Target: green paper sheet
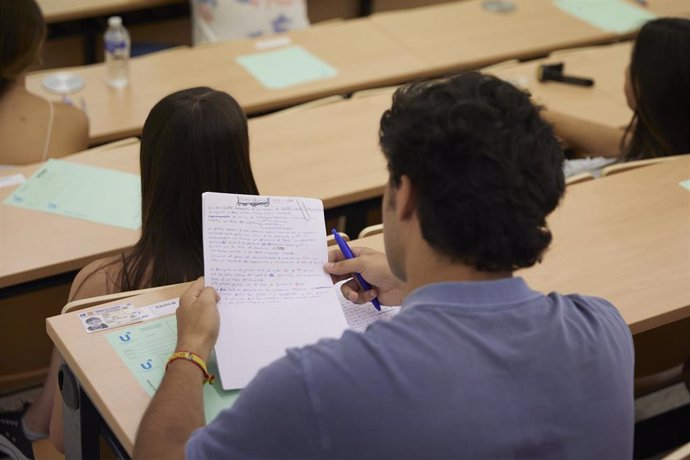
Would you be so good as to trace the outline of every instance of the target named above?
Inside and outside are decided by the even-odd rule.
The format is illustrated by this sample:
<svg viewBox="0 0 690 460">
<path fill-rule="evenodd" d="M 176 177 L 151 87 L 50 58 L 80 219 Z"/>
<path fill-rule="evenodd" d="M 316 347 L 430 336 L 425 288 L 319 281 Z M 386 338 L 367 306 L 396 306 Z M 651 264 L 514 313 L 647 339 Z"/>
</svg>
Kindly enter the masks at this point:
<svg viewBox="0 0 690 460">
<path fill-rule="evenodd" d="M 690 191 L 690 179 L 679 182 L 679 185 L 689 191 Z"/>
<path fill-rule="evenodd" d="M 555 0 L 555 4 L 563 11 L 593 26 L 606 31 L 620 33 L 627 33 L 635 30 L 639 28 L 646 22 L 656 18 L 656 15 L 642 8 L 630 4 L 622 0 Z"/>
<path fill-rule="evenodd" d="M 58 214 L 104 224 L 133 229 L 141 227 L 140 202 L 140 177 L 133 174 L 65 161 L 51 159 L 14 192 L 5 199 L 4 204 L 34 210 Z"/>
<path fill-rule="evenodd" d="M 173 314 L 161 319 L 123 328 L 118 332 L 113 332 L 105 335 L 107 340 L 127 367 L 149 396 L 153 396 L 163 377 L 167 360 L 175 348 L 177 339 L 176 318 Z M 205 415 L 207 423 L 213 420 L 222 410 L 231 406 L 239 395 L 239 391 L 224 391 L 221 386 L 218 377 L 212 385 L 204 385 L 204 397 Z M 213 354 L 208 363 L 209 372 L 218 376 L 217 364 Z"/>
<path fill-rule="evenodd" d="M 237 57 L 237 62 L 264 86 L 270 89 L 281 89 L 313 81 L 334 77 L 339 71 L 300 46 L 291 46 L 277 50 L 261 52 Z"/>
</svg>

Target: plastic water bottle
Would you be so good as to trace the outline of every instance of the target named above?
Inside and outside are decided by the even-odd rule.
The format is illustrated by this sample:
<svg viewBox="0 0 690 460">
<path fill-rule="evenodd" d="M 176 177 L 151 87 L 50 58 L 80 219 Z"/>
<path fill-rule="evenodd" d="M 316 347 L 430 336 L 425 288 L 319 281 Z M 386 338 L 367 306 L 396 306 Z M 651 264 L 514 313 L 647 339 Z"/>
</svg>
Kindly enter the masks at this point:
<svg viewBox="0 0 690 460">
<path fill-rule="evenodd" d="M 130 37 L 128 32 L 122 24 L 122 19 L 118 16 L 109 17 L 108 24 L 108 28 L 104 36 L 106 72 L 106 79 L 108 84 L 115 88 L 123 88 L 127 86 L 129 77 Z"/>
</svg>

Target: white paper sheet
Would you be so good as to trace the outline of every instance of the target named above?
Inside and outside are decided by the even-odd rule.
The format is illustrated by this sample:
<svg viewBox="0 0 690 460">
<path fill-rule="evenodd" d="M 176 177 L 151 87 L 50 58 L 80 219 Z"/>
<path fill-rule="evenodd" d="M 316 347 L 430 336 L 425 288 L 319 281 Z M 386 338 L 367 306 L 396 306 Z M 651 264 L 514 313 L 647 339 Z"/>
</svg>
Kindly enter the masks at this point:
<svg viewBox="0 0 690 460">
<path fill-rule="evenodd" d="M 343 296 L 340 287 L 345 281 L 338 283 L 335 287 L 337 296 L 349 327 L 352 330 L 358 332 L 364 332 L 368 326 L 377 321 L 382 320 L 389 320 L 399 313 L 401 307 L 397 306 L 382 306 L 381 311 L 377 311 L 371 303 L 360 305 L 353 303 Z"/>
<path fill-rule="evenodd" d="M 244 388 L 259 370 L 284 354 L 287 348 L 303 346 L 327 337 L 338 337 L 348 327 L 330 278 L 322 269 L 327 259 L 326 234 L 322 203 L 318 200 L 305 198 L 255 196 L 213 193 L 203 193 L 204 249 L 204 263 L 206 284 L 215 288 L 220 295 L 219 310 L 221 318 L 220 334 L 216 347 L 220 377 L 224 389 Z"/>
<path fill-rule="evenodd" d="M 0 188 L 10 187 L 22 184 L 27 180 L 24 175 L 20 173 L 17 174 L 13 174 L 4 176 L 0 176 Z"/>
</svg>

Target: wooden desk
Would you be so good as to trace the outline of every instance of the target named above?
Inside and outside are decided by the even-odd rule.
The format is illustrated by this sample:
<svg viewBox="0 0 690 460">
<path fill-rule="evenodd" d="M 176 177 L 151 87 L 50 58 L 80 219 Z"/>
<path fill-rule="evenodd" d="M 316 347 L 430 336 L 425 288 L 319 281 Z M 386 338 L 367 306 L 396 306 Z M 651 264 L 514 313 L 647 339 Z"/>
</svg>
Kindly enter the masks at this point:
<svg viewBox="0 0 690 460">
<path fill-rule="evenodd" d="M 106 86 L 104 64 L 67 69 L 82 76 L 87 82 L 85 89 L 69 97 L 78 102 L 83 97 L 88 108 L 91 143 L 97 143 L 139 134 L 150 109 L 163 97 L 177 90 L 198 86 L 208 86 L 231 93 L 249 114 L 276 109 L 333 94 L 346 93 L 373 86 L 383 86 L 414 78 L 424 73 L 424 63 L 404 50 L 396 41 L 364 19 L 329 23 L 287 33 L 293 44 L 301 46 L 338 69 L 338 75 L 332 78 L 275 90 L 265 88 L 235 61 L 235 57 L 257 52 L 257 43 L 267 39 L 241 40 L 191 48 L 181 48 L 133 59 L 130 63 L 130 86 L 123 90 L 116 90 Z M 27 77 L 27 86 L 32 92 L 56 100 L 60 98 L 42 89 L 41 79 L 47 72 L 39 72 Z"/>
<path fill-rule="evenodd" d="M 690 316 L 690 192 L 678 185 L 680 181 L 690 179 L 690 156 L 683 158 L 568 187 L 564 201 L 548 220 L 555 237 L 541 264 L 518 272 L 533 288 L 543 292 L 579 293 L 603 297 L 618 307 L 634 335 Z M 351 246 L 366 246 L 383 251 L 382 234 L 352 242 Z"/>
<path fill-rule="evenodd" d="M 164 96 L 177 90 L 197 86 L 210 86 L 233 94 L 249 114 L 268 111 L 333 94 L 346 93 L 369 87 L 382 86 L 440 74 L 453 70 L 479 67 L 511 58 L 522 58 L 542 56 L 556 49 L 612 41 L 623 36 L 601 31 L 560 11 L 551 0 L 515 0 L 517 7 L 514 13 L 495 14 L 481 8 L 482 0 L 468 0 L 398 12 L 382 13 L 368 18 L 322 24 L 286 34 L 294 44 L 300 45 L 338 69 L 337 77 L 277 90 L 266 89 L 235 61 L 236 56 L 257 52 L 257 43 L 266 39 L 236 41 L 188 49 L 183 48 L 131 60 L 131 86 L 123 90 L 109 89 L 104 80 L 105 70 L 103 64 L 67 69 L 86 78 L 86 88 L 70 97 L 78 101 L 83 97 L 87 104 L 91 126 L 90 137 L 93 144 L 139 134 L 150 108 Z M 652 11 L 690 15 L 688 0 L 655 0 L 650 2 Z M 40 82 L 46 72 L 39 72 L 27 78 L 27 87 L 37 94 L 55 99 L 59 98 L 44 91 Z"/>
<path fill-rule="evenodd" d="M 690 316 L 690 193 L 677 183 L 690 177 L 690 157 L 574 186 L 568 189 L 568 197 L 549 221 L 555 236 L 553 245 L 540 266 L 519 272 L 534 288 L 544 291 L 577 292 L 606 297 L 618 307 L 634 334 Z M 127 452 L 131 455 L 136 429 L 150 399 L 101 334 L 87 334 L 73 313 L 47 319 L 47 326 L 49 334 L 85 391 Z M 131 299 L 137 307 L 179 296 L 184 287 L 177 286 Z M 382 234 L 356 241 L 351 244 L 383 250 Z"/>
<path fill-rule="evenodd" d="M 91 413 L 90 416 L 102 417 L 128 455 L 132 455 L 137 427 L 150 401 L 149 397 L 112 348 L 106 341 L 104 334 L 88 334 L 79 322 L 78 311 L 46 319 L 48 333 L 72 372 L 90 400 L 82 399 L 83 410 L 92 411 L 91 402 L 96 408 L 98 413 Z M 179 297 L 187 285 L 176 285 L 165 289 L 133 298 L 132 303 L 137 307 L 148 305 L 161 301 Z M 66 440 L 70 433 L 70 427 L 66 424 L 65 431 Z M 83 458 L 99 458 L 97 454 Z M 121 299 L 110 304 L 122 303 Z M 85 426 L 86 430 L 94 428 Z"/>
<path fill-rule="evenodd" d="M 516 6 L 514 11 L 507 13 L 497 13 L 485 10 L 482 6 L 483 0 L 469 0 L 461 2 L 447 3 L 412 10 L 383 13 L 372 16 L 371 21 L 395 39 L 427 64 L 429 70 L 436 73 L 480 67 L 512 58 L 525 59 L 543 56 L 554 50 L 608 42 L 631 36 L 602 31 L 560 10 L 552 0 L 512 0 Z M 690 3 L 685 0 L 651 0 L 648 9 L 659 15 L 690 16 Z"/>
<path fill-rule="evenodd" d="M 368 98 L 351 100 L 306 110 L 255 118 L 249 121 L 251 141 L 251 163 L 260 192 L 264 194 L 314 197 L 323 200 L 326 210 L 382 195 L 388 177 L 385 160 L 378 147 L 378 121 L 384 110 L 390 106 L 390 92 Z M 0 288 L 80 269 L 93 260 L 117 253 L 135 244 L 140 232 L 0 204 L 0 255 Z M 127 146 L 107 150 L 95 149 L 64 158 L 68 160 L 139 174 L 139 145 L 137 141 Z M 6 174 L 22 173 L 28 178 L 40 165 L 30 165 L 10 170 Z M 4 200 L 15 188 L 0 188 L 0 201 Z"/>
<path fill-rule="evenodd" d="M 6 287 L 80 269 L 93 260 L 118 253 L 134 244 L 139 239 L 139 231 L 101 224 L 54 214 L 41 212 L 0 204 L 0 288 Z M 139 173 L 138 159 L 139 143 L 136 141 L 125 146 L 117 148 L 99 148 L 69 156 L 64 160 L 133 173 Z M 2 175 L 21 173 L 28 179 L 42 164 L 35 164 L 2 171 Z M 12 193 L 17 187 L 0 188 L 0 202 Z"/>
<path fill-rule="evenodd" d="M 262 194 L 273 195 L 281 194 L 318 197 L 328 209 L 382 196 L 388 176 L 385 159 L 378 145 L 378 132 L 381 115 L 391 104 L 392 91 L 361 99 L 351 99 L 321 107 L 290 113 L 272 115 L 250 119 L 251 162 L 259 189 Z"/>
<path fill-rule="evenodd" d="M 165 5 L 179 3 L 183 3 L 187 0 L 37 0 L 47 24 L 115 14 L 136 10 L 152 8 Z"/>
<path fill-rule="evenodd" d="M 555 111 L 613 128 L 626 127 L 632 117 L 632 112 L 627 104 L 623 88 L 625 78 L 624 73 L 629 62 L 632 49 L 632 41 L 617 44 L 553 53 L 548 58 L 517 64 L 497 65 L 495 70 L 488 68 L 488 72 L 513 83 L 529 91 L 537 103 Z M 552 82 L 540 83 L 537 78 L 537 70 L 541 64 L 563 62 L 566 74 L 593 78 L 596 84 L 592 87 L 584 87 Z"/>
</svg>

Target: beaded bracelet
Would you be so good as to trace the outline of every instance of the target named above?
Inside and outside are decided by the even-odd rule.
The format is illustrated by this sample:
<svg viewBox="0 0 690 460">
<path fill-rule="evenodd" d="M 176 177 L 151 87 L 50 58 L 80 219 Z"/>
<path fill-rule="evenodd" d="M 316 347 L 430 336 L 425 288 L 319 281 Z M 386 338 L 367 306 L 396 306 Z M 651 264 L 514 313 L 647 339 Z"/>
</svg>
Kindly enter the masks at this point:
<svg viewBox="0 0 690 460">
<path fill-rule="evenodd" d="M 193 363 L 200 368 L 203 373 L 204 377 L 203 383 L 207 383 L 212 384 L 215 379 L 214 375 L 209 373 L 205 361 L 197 354 L 193 352 L 183 351 L 175 351 L 169 358 L 166 367 L 166 372 L 168 365 L 172 362 L 179 359 L 183 359 Z"/>
</svg>

